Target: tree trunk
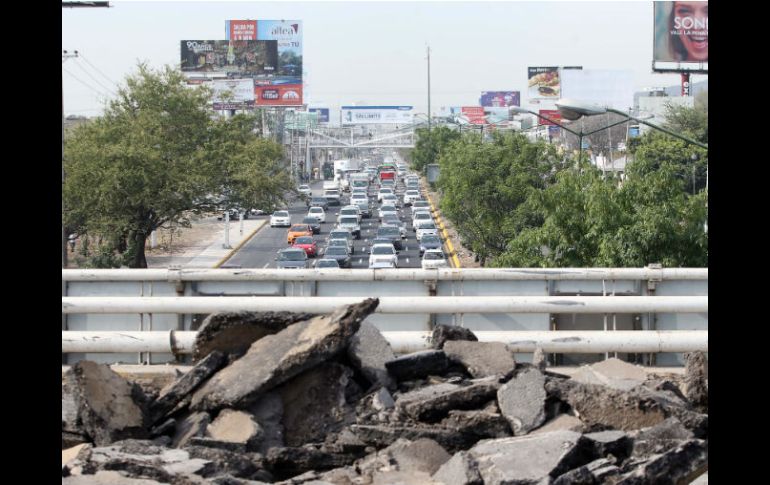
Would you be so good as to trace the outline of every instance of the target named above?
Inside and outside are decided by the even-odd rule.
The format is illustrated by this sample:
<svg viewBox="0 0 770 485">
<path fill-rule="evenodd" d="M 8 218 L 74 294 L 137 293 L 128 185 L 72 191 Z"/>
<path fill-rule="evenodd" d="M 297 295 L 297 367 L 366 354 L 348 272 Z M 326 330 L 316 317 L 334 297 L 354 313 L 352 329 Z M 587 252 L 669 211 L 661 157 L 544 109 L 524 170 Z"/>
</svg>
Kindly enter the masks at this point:
<svg viewBox="0 0 770 485">
<path fill-rule="evenodd" d="M 147 263 L 145 253 L 145 249 L 147 234 L 140 231 L 136 231 L 131 236 L 128 250 L 130 251 L 129 268 L 147 268 Z"/>
</svg>

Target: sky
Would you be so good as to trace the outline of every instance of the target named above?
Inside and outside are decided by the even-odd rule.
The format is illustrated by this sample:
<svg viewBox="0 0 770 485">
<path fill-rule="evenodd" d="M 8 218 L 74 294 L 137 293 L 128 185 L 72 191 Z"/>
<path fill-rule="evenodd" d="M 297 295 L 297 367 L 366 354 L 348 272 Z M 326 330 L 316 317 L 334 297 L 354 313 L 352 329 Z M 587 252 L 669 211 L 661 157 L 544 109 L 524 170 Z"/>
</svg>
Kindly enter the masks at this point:
<svg viewBox="0 0 770 485">
<path fill-rule="evenodd" d="M 430 45 L 431 107 L 434 114 L 440 114 L 441 107 L 478 105 L 481 91 L 509 90 L 522 92 L 522 104 L 527 104 L 527 66 L 581 66 L 585 69 L 631 70 L 636 92 L 648 87 L 680 84 L 679 74 L 652 74 L 653 26 L 653 2 L 594 2 L 434 2 L 137 2 L 111 1 L 112 8 L 62 8 L 62 50 L 79 51 L 80 58 L 67 58 L 62 65 L 65 115 L 96 116 L 102 111 L 103 103 L 130 72 L 134 72 L 138 61 L 146 61 L 150 66 L 179 65 L 181 39 L 225 39 L 225 19 L 270 19 L 303 20 L 304 36 L 305 103 L 313 107 L 331 107 L 333 112 L 345 104 L 392 105 L 413 105 L 415 112 L 427 112 L 427 73 L 426 46 Z M 705 80 L 707 76 L 692 76 L 693 83 Z"/>
</svg>

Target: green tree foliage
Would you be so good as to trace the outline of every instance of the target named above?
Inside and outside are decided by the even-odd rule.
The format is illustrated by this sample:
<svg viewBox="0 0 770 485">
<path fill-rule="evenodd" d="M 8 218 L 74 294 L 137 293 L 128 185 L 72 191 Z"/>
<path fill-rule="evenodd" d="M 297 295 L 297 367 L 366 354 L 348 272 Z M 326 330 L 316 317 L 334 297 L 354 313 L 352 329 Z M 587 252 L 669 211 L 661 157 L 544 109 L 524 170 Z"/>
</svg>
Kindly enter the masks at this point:
<svg viewBox="0 0 770 485">
<path fill-rule="evenodd" d="M 145 241 L 152 231 L 166 224 L 186 225 L 192 214 L 215 209 L 223 196 L 246 207 L 277 200 L 291 185 L 280 163 L 281 147 L 254 135 L 254 119 L 247 116 L 237 116 L 229 120 L 213 119 L 208 108 L 210 93 L 204 89 L 188 87 L 181 72 L 168 67 L 155 71 L 140 63 L 137 73 L 128 77 L 117 98 L 109 103 L 102 117 L 73 131 L 65 144 L 65 223 L 75 232 L 97 238 L 102 243 L 94 251 L 100 262 L 92 263 L 101 266 L 125 265 L 137 268 L 146 267 Z"/>
<path fill-rule="evenodd" d="M 412 151 L 411 156 L 411 165 L 412 169 L 421 173 L 425 173 L 428 164 L 438 163 L 438 159 L 446 148 L 454 141 L 462 137 L 460 133 L 446 126 L 433 127 L 430 131 L 426 128 L 415 129 L 416 138 L 415 147 Z"/>
<path fill-rule="evenodd" d="M 442 213 L 451 219 L 465 243 L 483 260 L 497 256 L 506 251 L 509 240 L 523 229 L 540 223 L 539 214 L 529 205 L 525 204 L 532 193 L 544 189 L 553 179 L 553 172 L 563 164 L 554 147 L 543 142 L 531 143 L 521 134 L 494 135 L 491 143 L 481 143 L 477 134 L 468 134 L 447 147 L 439 159 L 440 173 L 438 185 L 442 193 L 441 205 Z"/>
<path fill-rule="evenodd" d="M 703 143 L 708 143 L 708 92 L 701 92 L 695 98 L 694 107 L 677 106 L 673 105 L 668 106 L 666 112 L 666 120 L 665 127 L 670 129 L 675 132 L 692 138 Z"/>
</svg>

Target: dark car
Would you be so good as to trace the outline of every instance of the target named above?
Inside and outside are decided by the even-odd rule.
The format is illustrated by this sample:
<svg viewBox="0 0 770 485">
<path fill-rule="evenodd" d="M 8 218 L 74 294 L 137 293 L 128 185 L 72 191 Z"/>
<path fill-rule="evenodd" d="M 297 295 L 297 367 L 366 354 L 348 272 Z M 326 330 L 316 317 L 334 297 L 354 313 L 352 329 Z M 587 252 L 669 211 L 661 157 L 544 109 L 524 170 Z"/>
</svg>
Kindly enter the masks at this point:
<svg viewBox="0 0 770 485">
<path fill-rule="evenodd" d="M 332 259 L 336 260 L 341 268 L 350 268 L 352 265 L 352 261 L 349 253 L 347 248 L 340 246 L 327 247 L 323 254 L 323 259 Z"/>
<path fill-rule="evenodd" d="M 306 224 L 310 226 L 313 230 L 313 234 L 319 234 L 321 230 L 321 225 L 315 217 L 305 217 L 301 222 L 302 224 Z"/>
<path fill-rule="evenodd" d="M 376 238 L 386 238 L 391 240 L 395 248 L 395 249 L 399 250 L 403 249 L 402 237 L 401 232 L 399 228 L 395 226 L 387 226 L 383 227 L 380 227 L 377 229 Z"/>
<path fill-rule="evenodd" d="M 420 255 L 424 254 L 427 249 L 442 249 L 442 241 L 439 236 L 431 235 L 426 235 L 421 238 L 420 244 Z"/>
<path fill-rule="evenodd" d="M 329 207 L 328 198 L 315 196 L 307 200 L 307 206 L 309 207 L 314 206 L 318 206 L 322 207 L 326 212 Z"/>
</svg>

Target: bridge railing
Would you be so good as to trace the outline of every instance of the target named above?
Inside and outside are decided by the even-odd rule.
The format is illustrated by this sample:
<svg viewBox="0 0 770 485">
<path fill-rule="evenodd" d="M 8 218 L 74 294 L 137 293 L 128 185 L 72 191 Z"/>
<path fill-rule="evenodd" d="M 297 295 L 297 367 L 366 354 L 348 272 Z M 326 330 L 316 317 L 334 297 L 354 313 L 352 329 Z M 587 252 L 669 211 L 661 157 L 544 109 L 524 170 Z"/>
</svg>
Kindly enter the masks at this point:
<svg viewBox="0 0 770 485">
<path fill-rule="evenodd" d="M 381 298 L 377 311 L 368 318 L 400 352 L 427 347 L 430 331 L 435 324 L 454 324 L 469 328 L 483 341 L 505 341 L 517 352 L 532 352 L 536 346 L 558 355 L 563 364 L 600 358 L 599 353 L 619 353 L 662 365 L 680 365 L 682 351 L 707 350 L 708 308 L 708 269 L 699 268 L 464 269 L 290 270 L 252 269 L 170 269 L 136 270 L 62 270 L 62 351 L 69 363 L 85 358 L 106 362 L 124 361 L 163 362 L 189 352 L 198 327 L 205 316 L 216 311 L 300 311 L 326 313 L 337 307 L 372 296 Z"/>
</svg>

